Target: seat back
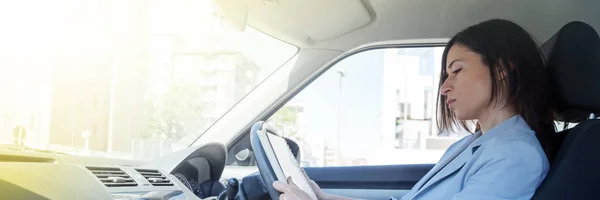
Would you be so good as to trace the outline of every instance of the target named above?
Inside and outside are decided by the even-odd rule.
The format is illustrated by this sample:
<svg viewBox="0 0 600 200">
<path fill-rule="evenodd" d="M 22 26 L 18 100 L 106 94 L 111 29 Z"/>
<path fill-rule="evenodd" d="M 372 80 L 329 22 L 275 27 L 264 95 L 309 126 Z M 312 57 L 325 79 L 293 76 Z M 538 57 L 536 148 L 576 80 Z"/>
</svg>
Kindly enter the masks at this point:
<svg viewBox="0 0 600 200">
<path fill-rule="evenodd" d="M 578 122 L 579 124 L 572 128 L 558 133 L 558 137 L 562 143 L 548 174 L 532 199 L 550 200 L 555 199 L 596 199 L 600 193 L 600 120 L 594 118 L 588 119 L 591 113 L 600 113 L 600 38 L 595 30 L 590 26 L 582 22 L 571 22 L 563 27 L 547 42 L 542 47 L 546 53 L 548 69 L 557 94 L 557 117 L 560 121 L 571 122 Z"/>
</svg>

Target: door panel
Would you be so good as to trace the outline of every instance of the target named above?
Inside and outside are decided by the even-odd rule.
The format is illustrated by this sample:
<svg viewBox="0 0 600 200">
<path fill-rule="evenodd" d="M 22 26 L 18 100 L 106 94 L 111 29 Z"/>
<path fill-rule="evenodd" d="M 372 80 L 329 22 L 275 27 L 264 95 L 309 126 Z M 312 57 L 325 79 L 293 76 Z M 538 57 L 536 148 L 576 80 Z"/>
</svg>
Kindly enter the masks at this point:
<svg viewBox="0 0 600 200">
<path fill-rule="evenodd" d="M 368 199 L 386 199 L 392 196 L 399 198 L 408 192 L 435 164 L 415 164 L 413 165 L 400 165 L 378 166 L 332 167 L 323 167 L 305 168 L 307 175 L 317 183 L 322 189 L 329 193 L 350 197 Z"/>
<path fill-rule="evenodd" d="M 367 189 L 323 189 L 326 193 L 331 194 L 359 199 L 381 199 L 379 200 L 388 199 L 391 197 L 400 198 L 409 192 L 411 190 L 387 190 Z"/>
</svg>

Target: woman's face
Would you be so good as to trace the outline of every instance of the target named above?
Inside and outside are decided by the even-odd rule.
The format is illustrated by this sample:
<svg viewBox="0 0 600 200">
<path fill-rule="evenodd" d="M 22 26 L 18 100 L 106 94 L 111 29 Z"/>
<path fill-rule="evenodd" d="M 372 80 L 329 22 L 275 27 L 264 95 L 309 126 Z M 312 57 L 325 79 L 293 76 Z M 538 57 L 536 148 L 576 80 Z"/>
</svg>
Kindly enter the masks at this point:
<svg viewBox="0 0 600 200">
<path fill-rule="evenodd" d="M 467 120 L 478 119 L 488 108 L 491 96 L 491 78 L 488 66 L 483 63 L 479 54 L 472 52 L 466 47 L 459 44 L 453 44 L 447 54 L 446 66 L 447 78 L 441 87 L 441 94 L 445 96 L 449 108 L 455 115 L 458 120 Z"/>
</svg>

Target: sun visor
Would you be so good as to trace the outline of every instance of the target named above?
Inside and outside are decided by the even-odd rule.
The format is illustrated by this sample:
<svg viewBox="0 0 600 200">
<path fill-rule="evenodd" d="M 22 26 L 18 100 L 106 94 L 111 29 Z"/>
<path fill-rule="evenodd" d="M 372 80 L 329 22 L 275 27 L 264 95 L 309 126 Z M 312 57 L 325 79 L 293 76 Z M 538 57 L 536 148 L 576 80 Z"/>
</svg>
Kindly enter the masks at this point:
<svg viewBox="0 0 600 200">
<path fill-rule="evenodd" d="M 247 0 L 214 0 L 216 7 L 217 12 L 225 21 L 225 22 L 229 24 L 237 30 L 244 31 L 246 27 L 248 11 L 247 4 Z"/>
<path fill-rule="evenodd" d="M 360 28 L 370 23 L 372 19 L 370 14 L 364 5 L 360 0 L 249 0 L 249 12 L 248 23 L 253 26 L 261 30 L 265 29 L 271 31 L 275 31 L 300 38 L 306 38 L 317 42 L 332 39 Z"/>
</svg>

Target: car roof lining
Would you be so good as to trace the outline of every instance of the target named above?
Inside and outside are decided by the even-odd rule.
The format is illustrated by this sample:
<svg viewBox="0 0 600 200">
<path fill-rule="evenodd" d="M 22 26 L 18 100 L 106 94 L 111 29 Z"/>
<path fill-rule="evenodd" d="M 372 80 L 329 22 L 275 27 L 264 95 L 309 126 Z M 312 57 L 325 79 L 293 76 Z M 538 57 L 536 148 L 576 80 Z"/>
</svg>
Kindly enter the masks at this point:
<svg viewBox="0 0 600 200">
<path fill-rule="evenodd" d="M 248 24 L 253 27 L 277 38 L 303 48 L 316 48 L 346 51 L 363 44 L 380 41 L 391 40 L 404 40 L 442 38 L 448 38 L 465 27 L 487 19 L 498 18 L 509 19 L 521 25 L 527 30 L 539 41 L 544 41 L 551 37 L 553 33 L 566 23 L 577 20 L 585 22 L 596 28 L 600 28 L 600 18 L 596 8 L 600 7 L 600 1 L 572 0 L 573 1 L 552 0 L 510 1 L 478 0 L 448 1 L 444 0 L 426 1 L 400 0 L 351 0 L 353 6 L 346 7 L 344 4 L 349 0 L 337 0 L 329 2 L 325 5 L 322 1 L 314 0 L 301 1 L 293 0 L 278 0 L 276 5 L 266 5 L 266 1 L 254 0 L 248 0 L 249 6 Z M 362 4 L 371 17 L 369 23 L 363 26 L 365 20 L 364 15 L 351 16 L 352 11 L 359 10 L 358 3 Z M 329 19 L 333 15 L 346 15 L 348 20 L 355 20 L 359 22 L 340 22 L 339 18 Z M 329 12 L 315 12 L 321 9 L 329 10 Z M 285 6 L 290 4 L 303 6 Z M 335 20 L 340 26 L 335 26 Z M 318 22 L 324 20 L 328 22 Z"/>
</svg>

